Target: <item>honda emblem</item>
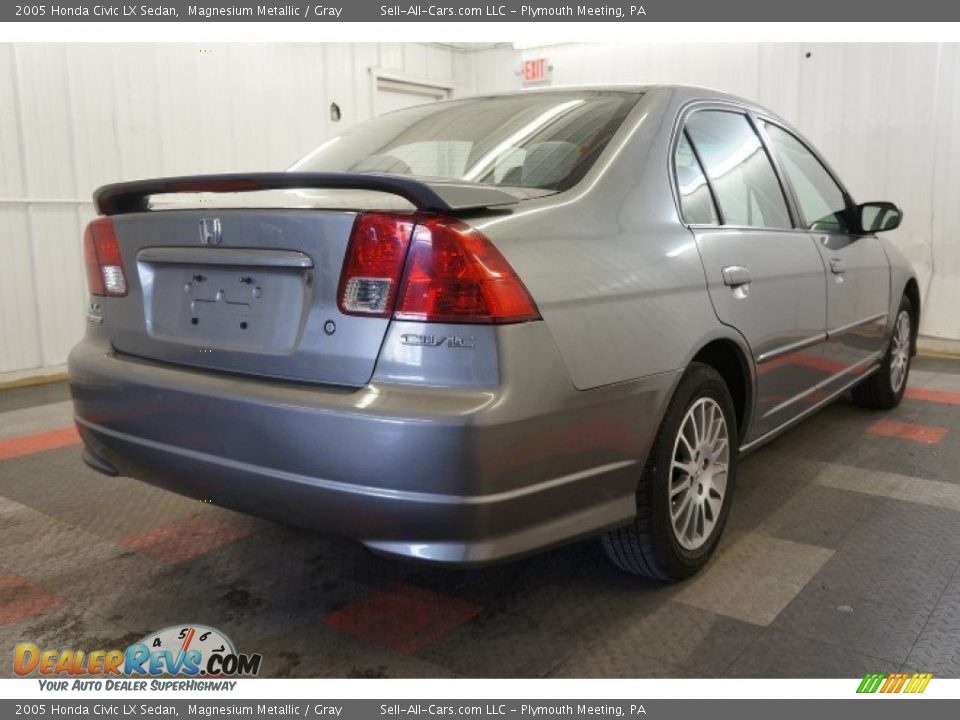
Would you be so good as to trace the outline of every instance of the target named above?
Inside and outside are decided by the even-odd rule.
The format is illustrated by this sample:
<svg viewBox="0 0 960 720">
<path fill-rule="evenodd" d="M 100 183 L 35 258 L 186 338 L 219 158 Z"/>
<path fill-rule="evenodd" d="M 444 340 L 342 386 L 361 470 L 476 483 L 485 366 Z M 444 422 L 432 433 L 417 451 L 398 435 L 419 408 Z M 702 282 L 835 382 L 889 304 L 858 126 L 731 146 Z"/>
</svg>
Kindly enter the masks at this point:
<svg viewBox="0 0 960 720">
<path fill-rule="evenodd" d="M 204 245 L 220 245 L 222 238 L 222 233 L 221 222 L 219 218 L 204 218 L 200 220 L 200 242 Z"/>
</svg>

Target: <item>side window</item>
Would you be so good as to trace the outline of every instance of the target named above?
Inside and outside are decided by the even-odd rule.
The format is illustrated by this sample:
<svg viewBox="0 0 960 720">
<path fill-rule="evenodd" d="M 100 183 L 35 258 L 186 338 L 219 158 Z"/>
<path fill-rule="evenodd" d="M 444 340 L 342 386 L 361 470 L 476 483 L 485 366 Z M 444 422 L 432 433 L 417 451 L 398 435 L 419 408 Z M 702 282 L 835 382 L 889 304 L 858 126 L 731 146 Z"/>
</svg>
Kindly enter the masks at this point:
<svg viewBox="0 0 960 720">
<path fill-rule="evenodd" d="M 793 187 L 808 229 L 824 232 L 849 232 L 849 227 L 846 217 L 846 202 L 843 192 L 820 162 L 797 138 L 775 125 L 764 123 L 764 127 L 785 174 Z"/>
<path fill-rule="evenodd" d="M 783 229 L 793 228 L 784 195 L 774 170 L 759 138 L 745 115 L 736 112 L 704 109 L 691 115 L 687 122 L 687 132 L 702 161 L 715 193 L 724 224 L 729 225 Z"/>
<path fill-rule="evenodd" d="M 682 215 L 685 222 L 691 224 L 718 224 L 719 220 L 714 205 L 710 189 L 701 167 L 684 132 L 678 143 L 675 156 L 675 167 Z"/>
</svg>

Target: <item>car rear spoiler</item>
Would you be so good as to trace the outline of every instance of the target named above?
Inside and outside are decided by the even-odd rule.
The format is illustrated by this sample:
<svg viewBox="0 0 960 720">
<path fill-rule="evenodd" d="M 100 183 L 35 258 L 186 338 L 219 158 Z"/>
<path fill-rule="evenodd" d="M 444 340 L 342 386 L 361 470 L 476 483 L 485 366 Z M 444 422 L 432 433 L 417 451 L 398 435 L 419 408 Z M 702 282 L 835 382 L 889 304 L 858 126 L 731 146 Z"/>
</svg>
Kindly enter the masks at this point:
<svg viewBox="0 0 960 720">
<path fill-rule="evenodd" d="M 515 204 L 520 200 L 517 196 L 503 189 L 469 183 L 419 180 L 404 176 L 366 173 L 287 172 L 203 175 L 160 178 L 104 185 L 95 191 L 93 197 L 97 211 L 103 216 L 148 211 L 150 195 L 178 193 L 231 193 L 281 189 L 344 189 L 378 191 L 400 196 L 412 203 L 418 210 L 443 213 Z"/>
</svg>

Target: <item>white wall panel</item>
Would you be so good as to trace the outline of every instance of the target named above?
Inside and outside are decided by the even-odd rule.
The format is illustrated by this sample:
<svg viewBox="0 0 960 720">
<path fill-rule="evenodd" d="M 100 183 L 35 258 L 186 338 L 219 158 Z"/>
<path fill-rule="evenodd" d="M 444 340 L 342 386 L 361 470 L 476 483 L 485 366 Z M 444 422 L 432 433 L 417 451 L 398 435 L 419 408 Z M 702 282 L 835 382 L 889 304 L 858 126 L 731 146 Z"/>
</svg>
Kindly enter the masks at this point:
<svg viewBox="0 0 960 720">
<path fill-rule="evenodd" d="M 0 204 L 0 231 L 2 239 L 2 259 L 0 263 L 0 368 L 29 368 L 43 365 L 38 327 L 37 296 L 32 269 L 30 238 L 26 208 Z"/>
<path fill-rule="evenodd" d="M 932 179 L 932 204 L 935 210 L 931 219 L 930 232 L 936 241 L 932 247 L 931 266 L 934 270 L 927 298 L 930 323 L 936 336 L 950 338 L 960 337 L 960 231 L 960 71 L 960 45 L 945 45 L 940 48 L 937 96 L 937 104 Z"/>
<path fill-rule="evenodd" d="M 20 131 L 22 137 L 26 191 L 29 195 L 51 198 L 71 198 L 76 191 L 75 165 L 72 131 L 73 123 L 77 120 L 71 108 L 65 45 L 18 45 L 16 52 L 16 79 L 19 96 L 19 118 L 22 123 Z"/>
<path fill-rule="evenodd" d="M 402 70 L 404 66 L 404 44 L 400 43 L 383 43 L 379 45 L 379 60 L 378 65 L 383 68 L 398 70 Z"/>
<path fill-rule="evenodd" d="M 71 347 L 79 338 L 85 298 L 85 281 L 81 243 L 77 240 L 81 232 L 77 207 L 63 204 L 30 208 L 30 227 L 34 268 L 34 285 L 37 301 L 37 312 L 41 321 L 38 325 L 41 350 L 45 358 L 65 358 Z"/>
<path fill-rule="evenodd" d="M 66 76 L 66 88 L 72 113 L 71 121 L 64 126 L 72 133 L 73 155 L 61 158 L 61 162 L 74 163 L 75 181 L 69 192 L 70 197 L 81 197 L 75 194 L 79 188 L 96 187 L 112 178 L 125 176 L 129 170 L 124 165 L 136 167 L 136 160 L 146 151 L 150 153 L 151 165 L 160 157 L 157 143 L 148 136 L 139 138 L 139 142 L 128 149 L 129 158 L 121 156 L 120 137 L 133 135 L 127 103 L 139 103 L 142 98 L 119 96 L 115 89 L 128 86 L 120 80 L 138 64 L 130 58 L 123 64 L 112 64 L 109 47 L 91 45 L 87 47 L 66 47 L 63 57 L 65 63 L 61 70 Z"/>
<path fill-rule="evenodd" d="M 355 84 L 354 97 L 354 116 L 358 118 L 371 117 L 374 113 L 374 87 L 372 78 Z M 383 62 L 379 46 L 375 44 L 353 44 L 353 62 L 357 72 L 363 72 L 363 68 L 380 67 Z"/>
<path fill-rule="evenodd" d="M 16 81 L 16 60 L 13 45 L 0 48 L 0 198 L 16 196 L 21 192 L 25 182 L 24 169 L 22 163 L 23 152 L 21 147 L 20 124 L 17 117 L 20 111 Z"/>
<path fill-rule="evenodd" d="M 455 82 L 460 53 L 448 48 L 410 44 L 229 44 L 166 44 L 0 44 L 0 374 L 60 364 L 83 333 L 85 288 L 81 241 L 82 226 L 94 214 L 89 199 L 94 188 L 107 182 L 160 175 L 282 169 L 320 143 L 330 133 L 371 116 L 373 103 L 371 67 L 387 68 L 406 75 Z M 338 124 L 330 121 L 330 102 L 338 103 L 343 117 Z"/>
<path fill-rule="evenodd" d="M 464 53 L 453 53 L 445 48 L 433 46 L 425 46 L 425 76 L 436 79 L 457 79 L 454 68 L 454 59 L 455 55 L 461 55 Z"/>
<path fill-rule="evenodd" d="M 925 299 L 924 333 L 960 340 L 960 243 L 956 242 L 960 216 L 960 46 L 889 44 L 571 44 L 519 51 L 503 46 L 467 53 L 431 44 L 116 44 L 7 44 L 0 48 L 0 373 L 59 364 L 83 331 L 83 275 L 80 241 L 81 226 L 91 216 L 90 191 L 105 182 L 157 175 L 284 168 L 332 132 L 372 115 L 374 95 L 370 67 L 453 83 L 457 94 L 518 89 L 520 60 L 543 55 L 554 65 L 553 84 L 676 82 L 710 86 L 757 100 L 794 122 L 826 154 L 859 199 L 892 199 L 904 207 L 907 219 L 894 237 L 918 268 Z M 340 124 L 329 121 L 330 102 L 342 109 Z"/>
<path fill-rule="evenodd" d="M 427 47 L 423 45 L 402 45 L 403 68 L 416 75 L 426 76 L 428 72 L 427 53 Z"/>
<path fill-rule="evenodd" d="M 938 47 L 934 45 L 812 45 L 802 47 L 796 55 L 801 57 L 797 100 L 790 112 L 775 108 L 804 131 L 830 161 L 858 200 L 892 199 L 906 212 L 903 226 L 892 236 L 912 261 L 923 289 L 930 283 L 930 258 L 934 241 L 929 228 L 934 211 L 932 190 L 935 132 L 937 57 Z M 934 313 L 924 313 L 923 331 L 935 335 Z"/>
<path fill-rule="evenodd" d="M 960 101 L 960 45 L 917 44 L 703 44 L 621 43 L 603 45 L 569 44 L 521 50 L 497 48 L 469 54 L 459 70 L 470 81 L 470 90 L 480 93 L 521 88 L 518 72 L 522 60 L 544 56 L 553 67 L 552 85 L 604 83 L 681 83 L 707 86 L 750 98 L 774 110 L 798 127 L 822 151 L 859 201 L 887 199 L 897 202 L 905 211 L 904 225 L 891 235 L 916 267 L 924 299 L 923 334 L 960 341 L 960 247 Z"/>
</svg>

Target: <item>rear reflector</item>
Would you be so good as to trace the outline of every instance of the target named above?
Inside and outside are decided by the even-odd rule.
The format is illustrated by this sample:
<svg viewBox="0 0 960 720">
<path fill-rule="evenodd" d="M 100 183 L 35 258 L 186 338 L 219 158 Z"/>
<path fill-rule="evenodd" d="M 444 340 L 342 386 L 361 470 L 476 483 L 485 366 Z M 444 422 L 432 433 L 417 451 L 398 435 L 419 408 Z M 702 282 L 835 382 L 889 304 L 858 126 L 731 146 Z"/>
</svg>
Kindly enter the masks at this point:
<svg viewBox="0 0 960 720">
<path fill-rule="evenodd" d="M 528 292 L 500 252 L 481 233 L 460 221 L 445 217 L 371 213 L 362 213 L 357 217 L 350 239 L 339 288 L 339 307 L 345 314 L 386 317 L 424 322 L 473 323 L 513 323 L 539 319 L 539 314 Z"/>
<path fill-rule="evenodd" d="M 125 296 L 127 292 L 127 283 L 112 218 L 97 218 L 88 224 L 84 233 L 84 254 L 89 290 L 91 294 L 102 296 Z"/>
</svg>

